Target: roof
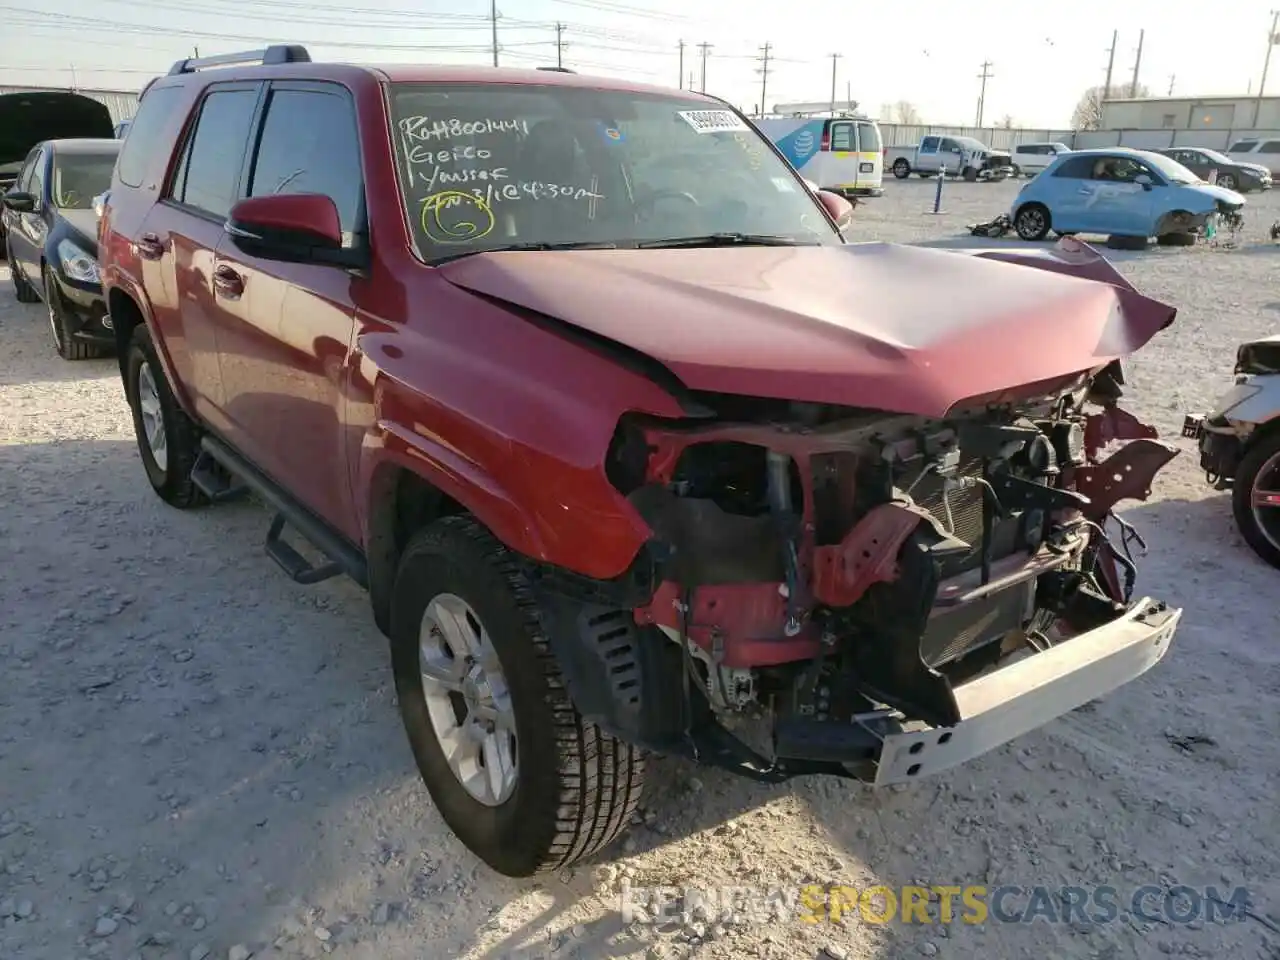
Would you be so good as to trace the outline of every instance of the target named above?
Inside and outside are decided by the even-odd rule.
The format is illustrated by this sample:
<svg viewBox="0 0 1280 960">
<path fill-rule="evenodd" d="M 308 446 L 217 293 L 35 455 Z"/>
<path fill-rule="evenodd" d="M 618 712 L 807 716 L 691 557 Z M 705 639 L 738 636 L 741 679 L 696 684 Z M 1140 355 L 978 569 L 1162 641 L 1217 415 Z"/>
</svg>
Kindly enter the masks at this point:
<svg viewBox="0 0 1280 960">
<path fill-rule="evenodd" d="M 1255 94 L 1243 93 L 1245 94 L 1227 95 L 1159 97 L 1108 97 L 1103 100 L 1104 105 L 1122 103 L 1194 104 L 1223 102 L 1235 102 L 1247 100 L 1280 101 L 1280 96 L 1265 96 L 1260 98 Z"/>
<path fill-rule="evenodd" d="M 101 138 L 69 138 L 45 141 L 47 145 L 52 146 L 57 153 L 78 154 L 113 152 L 118 152 L 123 141 L 117 139 Z"/>
</svg>

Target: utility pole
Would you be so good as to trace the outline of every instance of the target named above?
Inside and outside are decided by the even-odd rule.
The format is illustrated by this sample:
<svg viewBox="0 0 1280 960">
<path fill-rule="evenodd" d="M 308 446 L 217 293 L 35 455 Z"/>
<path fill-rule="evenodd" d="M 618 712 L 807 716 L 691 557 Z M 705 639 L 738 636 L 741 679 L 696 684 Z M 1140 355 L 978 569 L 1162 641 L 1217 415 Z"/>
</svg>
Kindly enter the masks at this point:
<svg viewBox="0 0 1280 960">
<path fill-rule="evenodd" d="M 1140 34 L 1137 48 L 1130 89 L 1130 97 L 1135 99 L 1138 95 L 1139 74 L 1141 62 L 1145 30 L 1140 30 Z"/>
<path fill-rule="evenodd" d="M 842 55 L 838 53 L 831 54 L 832 64 L 831 97 L 831 109 L 833 116 L 836 111 L 835 104 L 836 104 L 837 76 L 837 64 Z"/>
<path fill-rule="evenodd" d="M 557 22 L 555 25 L 556 37 L 557 68 L 563 69 L 563 52 L 566 45 L 563 39 L 563 34 L 566 26 L 563 23 Z"/>
<path fill-rule="evenodd" d="M 1108 62 L 1106 70 L 1106 76 L 1102 101 L 1108 100 L 1111 96 L 1113 69 L 1116 50 L 1118 43 L 1118 29 L 1113 31 L 1113 38 L 1111 46 L 1108 52 Z"/>
<path fill-rule="evenodd" d="M 982 71 L 978 76 L 981 82 L 980 91 L 977 106 L 977 113 L 975 126 L 980 129 L 982 125 L 985 102 L 985 93 L 987 81 L 994 76 L 989 72 L 994 63 L 985 60 L 982 64 Z"/>
<path fill-rule="evenodd" d="M 1267 46 L 1266 54 L 1259 89 L 1259 99 L 1264 95 L 1272 48 L 1280 42 L 1280 10 L 1272 11 L 1273 18 Z"/>
<path fill-rule="evenodd" d="M 496 4 L 496 0 L 491 0 L 491 20 L 492 42 L 492 58 L 494 67 L 499 67 L 499 53 L 497 23 L 498 15 Z"/>
<path fill-rule="evenodd" d="M 1174 88 L 1176 77 L 1177 76 L 1171 73 L 1169 80 L 1169 84 L 1168 88 L 1167 95 L 1168 96 L 1172 97 L 1174 92 Z"/>
<path fill-rule="evenodd" d="M 679 88 L 684 89 L 684 60 L 685 42 L 682 38 L 678 43 L 679 64 L 678 77 Z"/>
<path fill-rule="evenodd" d="M 759 59 L 762 65 L 758 70 L 761 75 L 761 89 L 760 116 L 763 117 L 766 112 L 766 101 L 767 83 L 771 53 L 771 44 L 767 41 L 761 49 L 762 53 Z"/>
<path fill-rule="evenodd" d="M 697 44 L 700 51 L 701 57 L 701 92 L 706 93 L 706 71 L 707 59 L 709 52 L 713 45 L 705 42 Z"/>
<path fill-rule="evenodd" d="M 1258 97 L 1255 102 L 1254 121 L 1254 126 L 1258 126 L 1272 50 L 1275 45 L 1280 42 L 1280 10 L 1272 11 L 1273 18 L 1269 35 L 1263 69 L 1260 81 Z"/>
<path fill-rule="evenodd" d="M 193 48 L 194 57 L 199 60 L 199 49 L 197 44 Z"/>
</svg>

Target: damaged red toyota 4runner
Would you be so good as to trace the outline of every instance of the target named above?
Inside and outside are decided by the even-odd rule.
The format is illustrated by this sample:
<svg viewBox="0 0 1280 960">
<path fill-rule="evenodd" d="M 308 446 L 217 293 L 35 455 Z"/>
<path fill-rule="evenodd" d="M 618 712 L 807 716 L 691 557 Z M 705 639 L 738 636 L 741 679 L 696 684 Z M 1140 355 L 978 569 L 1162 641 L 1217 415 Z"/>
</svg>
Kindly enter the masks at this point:
<svg viewBox="0 0 1280 960">
<path fill-rule="evenodd" d="M 1173 321 L 1176 310 L 1139 294 L 1094 250 L 1071 239 L 1035 252 L 952 252 L 844 240 L 848 204 L 810 189 L 737 110 L 706 96 L 560 72 L 313 64 L 299 47 L 179 65 L 144 92 L 101 222 L 102 271 L 145 474 L 165 502 L 187 508 L 253 491 L 275 508 L 266 550 L 299 583 L 344 573 L 369 589 L 375 622 L 388 635 L 400 710 L 422 778 L 450 828 L 494 869 L 514 877 L 563 866 L 603 848 L 627 826 L 641 794 L 645 752 L 681 755 L 763 781 L 825 773 L 883 784 L 907 783 L 973 758 L 1141 675 L 1165 654 L 1181 612 L 1133 593 L 1135 572 L 1115 503 L 1148 495 L 1153 476 L 1176 452 L 1118 407 L 1122 359 Z M 282 536 L 289 528 L 311 543 L 315 562 Z"/>
</svg>

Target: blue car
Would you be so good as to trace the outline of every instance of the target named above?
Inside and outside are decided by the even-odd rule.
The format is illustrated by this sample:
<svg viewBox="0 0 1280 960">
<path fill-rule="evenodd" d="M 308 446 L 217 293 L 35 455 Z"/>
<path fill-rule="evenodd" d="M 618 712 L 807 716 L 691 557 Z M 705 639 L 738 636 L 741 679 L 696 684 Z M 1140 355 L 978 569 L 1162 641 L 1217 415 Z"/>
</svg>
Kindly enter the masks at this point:
<svg viewBox="0 0 1280 960">
<path fill-rule="evenodd" d="M 1125 148 L 1085 149 L 1060 155 L 1018 193 L 1010 214 L 1017 234 L 1026 241 L 1042 240 L 1051 231 L 1060 235 L 1083 233 L 1129 239 L 1141 246 L 1152 236 L 1165 245 L 1188 245 L 1195 242 L 1195 235 L 1212 215 L 1236 214 L 1246 201 L 1240 193 L 1207 183 L 1172 158 L 1151 152 Z"/>
</svg>

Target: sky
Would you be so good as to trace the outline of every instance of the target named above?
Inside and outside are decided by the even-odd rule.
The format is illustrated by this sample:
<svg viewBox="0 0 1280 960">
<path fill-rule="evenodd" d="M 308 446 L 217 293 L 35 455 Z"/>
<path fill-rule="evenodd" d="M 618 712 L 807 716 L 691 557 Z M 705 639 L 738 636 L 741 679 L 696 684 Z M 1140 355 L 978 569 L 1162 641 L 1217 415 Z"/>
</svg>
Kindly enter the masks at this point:
<svg viewBox="0 0 1280 960">
<path fill-rule="evenodd" d="M 1157 95 L 1200 96 L 1257 93 L 1275 0 L 1231 0 L 1207 17 L 1204 5 L 1143 0 L 993 6 L 983 3 L 867 4 L 836 0 L 804 0 L 787 4 L 765 0 L 497 0 L 500 66 L 554 65 L 559 22 L 564 67 L 670 86 L 703 84 L 699 44 L 707 43 L 706 90 L 750 112 L 762 101 L 761 51 L 767 42 L 771 57 L 763 93 L 765 104 L 830 99 L 834 53 L 838 98 L 851 94 L 861 112 L 884 118 L 887 105 L 910 101 L 927 124 L 974 124 L 984 61 L 990 63 L 983 123 L 1064 129 L 1083 90 L 1104 83 L 1113 31 L 1118 30 L 1112 84 L 1116 88 L 1131 81 L 1141 30 L 1145 32 L 1138 80 Z M 315 59 L 365 63 L 413 62 L 492 63 L 490 0 L 64 0 L 56 5 L 30 0 L 0 0 L 5 46 L 0 84 L 136 90 L 179 58 L 252 49 L 268 42 L 303 43 Z M 1266 87 L 1280 96 L 1280 45 Z M 1226 22 L 1237 39 L 1227 53 L 1219 29 Z M 682 79 L 679 42 L 686 44 Z"/>
</svg>

